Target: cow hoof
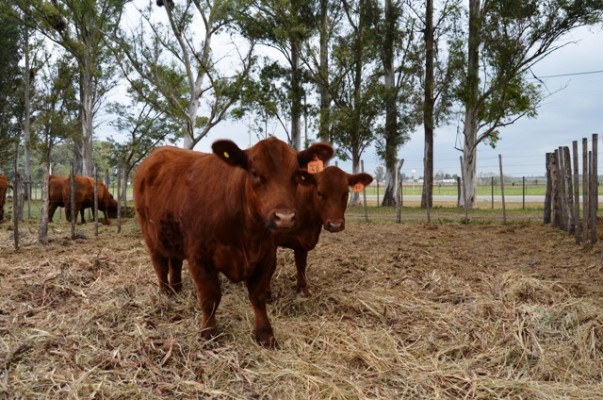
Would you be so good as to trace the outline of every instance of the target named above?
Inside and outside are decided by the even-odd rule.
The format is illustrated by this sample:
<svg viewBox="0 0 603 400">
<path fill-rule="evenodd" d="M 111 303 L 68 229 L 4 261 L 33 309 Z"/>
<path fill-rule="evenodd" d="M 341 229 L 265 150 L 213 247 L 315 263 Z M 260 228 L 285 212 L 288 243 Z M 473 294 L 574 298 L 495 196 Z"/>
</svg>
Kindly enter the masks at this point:
<svg viewBox="0 0 603 400">
<path fill-rule="evenodd" d="M 268 291 L 266 295 L 266 303 L 271 304 L 273 303 L 274 299 L 274 298 L 271 291 Z"/>
<path fill-rule="evenodd" d="M 305 297 L 310 297 L 310 292 L 307 287 L 298 287 L 296 292 L 304 296 Z"/>
<path fill-rule="evenodd" d="M 208 328 L 204 328 L 201 330 L 201 334 L 202 338 L 208 341 L 215 339 L 218 334 L 216 327 L 206 327 Z"/>
<path fill-rule="evenodd" d="M 278 344 L 270 328 L 268 329 L 256 330 L 255 335 L 257 342 L 263 347 L 269 349 L 278 349 Z"/>
</svg>

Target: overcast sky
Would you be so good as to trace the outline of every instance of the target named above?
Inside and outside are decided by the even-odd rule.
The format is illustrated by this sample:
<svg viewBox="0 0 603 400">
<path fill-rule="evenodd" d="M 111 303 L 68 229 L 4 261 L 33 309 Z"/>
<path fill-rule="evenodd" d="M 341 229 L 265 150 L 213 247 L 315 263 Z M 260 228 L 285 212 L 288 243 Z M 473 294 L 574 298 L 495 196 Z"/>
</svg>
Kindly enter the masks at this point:
<svg viewBox="0 0 603 400">
<path fill-rule="evenodd" d="M 603 134 L 603 35 L 600 30 L 581 28 L 564 38 L 564 42 L 573 42 L 551 55 L 534 68 L 536 76 L 567 75 L 558 77 L 541 78 L 550 92 L 556 92 L 546 99 L 538 110 L 538 116 L 533 119 L 524 118 L 512 125 L 501 130 L 501 139 L 495 149 L 483 144 L 478 149 L 478 173 L 498 173 L 498 154 L 502 155 L 504 173 L 513 177 L 545 175 L 545 154 L 561 146 L 571 146 L 573 140 L 578 140 L 580 150 L 583 137 L 591 138 L 593 132 Z M 434 168 L 436 172 L 441 171 L 453 174 L 460 174 L 460 151 L 455 149 L 455 145 L 462 146 L 461 137 L 457 138 L 457 124 L 462 130 L 462 118 L 450 125 L 437 128 L 434 153 L 435 157 Z M 257 141 L 255 134 L 250 135 L 246 124 L 227 122 L 219 126 L 194 149 L 207 152 L 215 139 L 230 138 L 242 147 L 248 147 L 250 139 L 252 143 Z M 422 162 L 424 149 L 422 125 L 400 150 L 398 155 L 405 160 L 403 170 L 406 175 L 420 177 L 423 170 Z M 366 172 L 372 173 L 382 163 L 371 148 L 363 157 Z M 351 172 L 351 164 L 339 161 L 339 166 Z M 603 150 L 603 145 L 599 144 L 599 149 Z M 287 137 L 276 134 L 283 139 Z"/>
<path fill-rule="evenodd" d="M 498 173 L 498 154 L 502 155 L 504 173 L 513 177 L 545 175 L 545 154 L 561 146 L 571 146 L 573 140 L 578 140 L 580 144 L 583 137 L 591 137 L 592 133 L 603 134 L 603 34 L 600 29 L 580 28 L 562 39 L 566 46 L 552 54 L 534 68 L 534 73 L 542 79 L 550 92 L 556 92 L 546 99 L 538 110 L 538 116 L 533 119 L 523 118 L 514 124 L 501 130 L 501 139 L 495 149 L 483 144 L 478 147 L 477 173 Z M 462 138 L 457 136 L 457 128 L 462 131 L 462 117 L 448 125 L 436 128 L 434 156 L 434 170 L 460 175 L 460 152 L 454 146 L 462 146 Z M 229 138 L 236 142 L 240 147 L 245 148 L 257 141 L 256 134 L 243 122 L 234 123 L 227 121 L 220 124 L 194 148 L 199 151 L 211 151 L 211 143 L 218 139 Z M 403 173 L 420 177 L 423 172 L 423 129 L 420 125 L 409 141 L 399 150 L 399 157 L 404 159 Z M 363 155 L 366 172 L 374 173 L 376 167 L 382 164 L 372 148 Z M 338 161 L 339 166 L 351 173 L 351 163 Z M 276 130 L 276 136 L 286 141 L 286 136 Z M 552 75 L 566 75 L 557 77 L 542 78 Z M 598 146 L 603 153 L 603 144 Z"/>
</svg>

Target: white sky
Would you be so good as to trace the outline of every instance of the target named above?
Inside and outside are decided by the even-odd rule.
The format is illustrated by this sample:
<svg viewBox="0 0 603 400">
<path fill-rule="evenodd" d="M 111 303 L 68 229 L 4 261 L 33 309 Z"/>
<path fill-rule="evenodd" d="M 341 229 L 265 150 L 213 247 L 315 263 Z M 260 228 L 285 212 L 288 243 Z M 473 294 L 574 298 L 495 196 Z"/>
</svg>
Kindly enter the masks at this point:
<svg viewBox="0 0 603 400">
<path fill-rule="evenodd" d="M 601 102 L 603 95 L 603 34 L 600 29 L 580 28 L 562 39 L 568 45 L 552 54 L 532 69 L 538 77 L 599 71 L 598 73 L 560 77 L 542 78 L 548 89 L 555 93 L 545 100 L 539 109 L 537 117 L 533 119 L 523 118 L 514 124 L 501 130 L 501 139 L 495 149 L 482 143 L 478 149 L 477 174 L 499 173 L 498 154 L 502 154 L 504 174 L 515 177 L 545 175 L 545 153 L 553 151 L 560 146 L 571 146 L 573 140 L 578 140 L 580 150 L 583 137 L 591 138 L 592 133 L 603 134 L 603 109 Z M 462 144 L 461 138 L 457 138 L 457 125 L 462 130 L 462 117 L 456 121 L 436 129 L 434 156 L 434 171 L 460 175 L 460 151 L 455 149 L 455 143 Z M 236 142 L 242 149 L 257 141 L 256 136 L 244 122 L 225 121 L 217 126 L 194 148 L 199 151 L 211 151 L 211 143 L 218 139 L 228 138 Z M 399 157 L 404 158 L 403 174 L 421 177 L 423 172 L 423 129 L 420 125 L 409 141 L 399 150 Z M 374 173 L 376 167 L 383 164 L 376 155 L 374 149 L 368 149 L 363 156 L 366 172 Z M 351 172 L 351 163 L 338 161 L 340 167 Z M 276 136 L 286 141 L 286 135 L 276 132 Z M 599 143 L 599 148 L 603 155 L 603 145 Z"/>
</svg>

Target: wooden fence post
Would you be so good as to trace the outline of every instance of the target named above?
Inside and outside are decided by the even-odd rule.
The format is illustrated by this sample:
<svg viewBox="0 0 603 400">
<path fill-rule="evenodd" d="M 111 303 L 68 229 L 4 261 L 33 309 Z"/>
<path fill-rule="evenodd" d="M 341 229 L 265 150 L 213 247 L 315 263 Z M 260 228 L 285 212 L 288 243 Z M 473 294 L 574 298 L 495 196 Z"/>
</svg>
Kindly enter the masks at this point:
<svg viewBox="0 0 603 400">
<path fill-rule="evenodd" d="M 405 159 L 401 159 L 398 163 L 395 173 L 395 179 L 399 186 L 396 194 L 397 198 L 396 205 L 396 215 L 397 213 L 396 222 L 401 224 L 402 201 L 402 193 L 401 195 L 402 187 L 401 170 Z"/>
<path fill-rule="evenodd" d="M 582 231 L 583 239 L 583 244 L 587 243 L 588 237 L 588 227 L 590 223 L 589 200 L 589 194 L 590 190 L 589 185 L 590 180 L 589 179 L 588 144 L 588 139 L 583 137 L 582 141 L 583 175 L 582 183 L 583 203 L 583 233 Z"/>
<path fill-rule="evenodd" d="M 552 188 L 551 167 L 551 163 L 552 153 L 545 153 L 546 177 L 546 186 L 544 203 L 544 207 L 543 224 L 551 224 L 551 208 Z"/>
<path fill-rule="evenodd" d="M 70 208 L 69 213 L 70 211 L 71 225 L 71 239 L 74 240 L 75 238 L 75 228 L 76 220 L 77 216 L 75 212 L 75 169 L 74 162 L 72 159 L 71 163 L 71 167 L 69 180 L 70 188 Z"/>
<path fill-rule="evenodd" d="M 591 217 L 592 221 L 591 232 L 591 244 L 595 244 L 597 240 L 597 222 L 598 200 L 598 170 L 597 166 L 598 160 L 598 134 L 594 133 L 596 134 L 592 134 L 592 167 L 591 180 L 592 184 L 591 189 L 591 207 L 592 213 Z"/>
<path fill-rule="evenodd" d="M 506 207 L 505 203 L 504 186 L 504 179 L 502 161 L 502 156 L 503 155 L 499 154 L 499 162 L 500 176 L 501 194 L 503 213 L 503 223 L 506 224 Z"/>
<path fill-rule="evenodd" d="M 462 185 L 461 183 L 462 194 L 464 213 L 464 223 L 467 224 L 468 222 L 468 218 L 467 203 L 466 199 L 465 182 L 465 177 L 463 165 L 463 158 L 464 157 L 460 156 L 461 175 Z"/>
<path fill-rule="evenodd" d="M 565 209 L 567 229 L 566 230 L 568 233 L 573 234 L 575 229 L 575 220 L 573 202 L 572 170 L 571 163 L 570 152 L 569 147 L 565 146 L 562 149 L 563 156 L 564 174 L 565 183 L 564 181 L 564 194 L 565 198 L 564 202 L 566 209 Z"/>
<path fill-rule="evenodd" d="M 363 185 L 363 194 L 364 210 L 365 222 L 368 222 L 368 214 L 367 203 L 366 190 L 366 186 Z M 361 172 L 364 173 L 364 163 L 362 159 L 361 162 Z"/>
<path fill-rule="evenodd" d="M 574 194 L 574 220 L 575 228 L 574 230 L 576 243 L 579 244 L 581 241 L 581 229 L 580 212 L 579 185 L 580 179 L 579 181 L 578 150 L 578 141 L 572 141 L 573 163 L 573 176 L 574 180 L 573 184 Z"/>
<path fill-rule="evenodd" d="M 98 181 L 98 168 L 96 164 L 95 164 L 93 168 L 94 182 L 94 189 L 93 193 L 94 197 L 94 206 L 93 210 L 94 216 L 94 231 L 96 238 L 98 235 Z M 107 218 L 106 214 L 104 218 Z"/>
</svg>

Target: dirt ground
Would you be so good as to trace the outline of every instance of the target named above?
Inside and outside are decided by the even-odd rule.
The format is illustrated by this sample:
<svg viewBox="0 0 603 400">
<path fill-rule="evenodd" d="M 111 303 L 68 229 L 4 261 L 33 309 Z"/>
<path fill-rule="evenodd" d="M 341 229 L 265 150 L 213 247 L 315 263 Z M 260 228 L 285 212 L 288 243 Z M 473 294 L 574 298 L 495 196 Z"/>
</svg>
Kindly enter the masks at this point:
<svg viewBox="0 0 603 400">
<path fill-rule="evenodd" d="M 25 227 L 20 251 L 12 249 L 12 231 L 7 223 L 0 224 L 0 398 L 103 399 L 155 398 L 276 399 L 456 399 L 460 398 L 603 399 L 603 267 L 600 242 L 594 247 L 576 245 L 572 236 L 540 224 L 404 224 L 348 221 L 346 231 L 336 234 L 324 232 L 317 248 L 309 256 L 308 279 L 311 297 L 295 294 L 295 270 L 291 251 L 279 249 L 278 268 L 272 283 L 275 299 L 268 310 L 280 347 L 276 350 L 261 349 L 251 335 L 253 316 L 244 285 L 223 281 L 224 296 L 217 315 L 221 334 L 213 344 L 198 336 L 200 317 L 190 279 L 186 273 L 184 294 L 170 298 L 160 295 L 144 244 L 134 220 L 129 220 L 118 235 L 114 226 L 102 227 L 98 239 L 91 233 L 92 224 L 77 227 L 83 237 L 70 241 L 68 224 L 54 223 L 51 229 L 51 243 L 46 247 L 35 244 L 35 225 Z"/>
</svg>

